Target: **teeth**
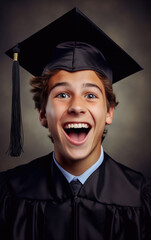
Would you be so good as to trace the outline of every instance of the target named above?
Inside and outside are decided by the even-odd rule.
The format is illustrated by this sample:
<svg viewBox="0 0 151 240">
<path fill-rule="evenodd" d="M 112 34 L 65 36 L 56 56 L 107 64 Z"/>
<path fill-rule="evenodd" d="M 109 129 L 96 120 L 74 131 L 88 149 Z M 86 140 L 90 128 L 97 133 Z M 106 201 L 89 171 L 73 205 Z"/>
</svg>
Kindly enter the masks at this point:
<svg viewBox="0 0 151 240">
<path fill-rule="evenodd" d="M 85 123 L 72 123 L 70 124 L 71 123 L 65 125 L 65 129 L 76 128 L 89 128 L 89 125 Z"/>
</svg>

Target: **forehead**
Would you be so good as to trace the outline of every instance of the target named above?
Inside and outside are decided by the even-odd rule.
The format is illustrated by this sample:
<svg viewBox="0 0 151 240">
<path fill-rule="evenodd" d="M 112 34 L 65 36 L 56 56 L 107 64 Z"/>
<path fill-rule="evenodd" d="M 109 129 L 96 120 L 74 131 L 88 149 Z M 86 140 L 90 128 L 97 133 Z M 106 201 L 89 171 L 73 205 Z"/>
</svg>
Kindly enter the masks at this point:
<svg viewBox="0 0 151 240">
<path fill-rule="evenodd" d="M 52 88 L 55 84 L 64 82 L 66 86 L 73 87 L 73 88 L 77 86 L 77 87 L 88 86 L 88 83 L 90 83 L 89 87 L 90 86 L 92 85 L 90 84 L 94 84 L 98 86 L 103 89 L 104 89 L 104 87 L 103 83 L 100 76 L 99 78 L 98 75 L 92 70 L 85 70 L 73 72 L 69 72 L 64 70 L 60 70 L 52 76 L 49 81 L 49 88 Z"/>
</svg>

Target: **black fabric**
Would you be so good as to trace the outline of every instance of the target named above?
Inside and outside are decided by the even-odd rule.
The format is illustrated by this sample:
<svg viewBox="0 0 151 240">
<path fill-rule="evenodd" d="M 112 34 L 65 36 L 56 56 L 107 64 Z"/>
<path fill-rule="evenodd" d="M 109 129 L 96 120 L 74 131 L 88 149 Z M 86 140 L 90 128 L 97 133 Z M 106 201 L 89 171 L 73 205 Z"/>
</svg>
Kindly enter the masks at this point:
<svg viewBox="0 0 151 240">
<path fill-rule="evenodd" d="M 5 236 L 1 239 L 10 240 L 70 240 L 74 239 L 85 240 L 151 240 L 151 190 L 149 186 L 142 175 L 114 161 L 106 153 L 104 161 L 100 167 L 90 176 L 80 190 L 77 196 L 73 196 L 70 185 L 52 160 L 52 155 L 50 154 L 30 163 L 16 168 L 0 174 L 0 236 Z"/>
<path fill-rule="evenodd" d="M 70 182 L 70 185 L 74 195 L 77 195 L 79 192 L 82 186 L 81 182 L 78 180 L 77 181 L 73 180 Z"/>
<path fill-rule="evenodd" d="M 86 57 L 82 57 L 84 66 L 84 69 L 92 69 L 102 73 L 102 69 L 104 65 L 101 58 L 95 58 L 98 55 L 92 56 L 93 47 L 98 49 L 96 50 L 103 55 L 113 72 L 113 83 L 114 83 L 142 69 L 137 63 L 134 59 L 133 59 L 110 38 L 105 33 L 77 8 L 74 8 L 48 25 L 42 29 L 18 44 L 20 49 L 19 60 L 20 65 L 34 76 L 40 76 L 42 73 L 46 65 L 49 64 L 49 68 L 52 70 L 51 63 L 55 65 L 55 68 L 67 69 L 69 71 L 83 70 L 83 65 L 81 65 L 79 70 L 78 60 L 80 63 L 81 53 L 75 64 L 73 69 L 71 67 L 74 60 L 74 54 L 71 59 L 71 54 L 69 59 L 64 57 L 60 51 L 58 56 L 63 57 L 58 61 L 58 57 L 55 64 L 56 56 L 57 55 L 53 55 L 57 45 L 61 43 L 68 42 L 74 42 L 76 47 L 76 42 L 82 42 L 93 46 L 91 50 L 90 55 L 87 49 L 83 48 L 84 56 L 89 55 L 88 58 L 94 57 L 94 59 L 87 63 Z M 6 52 L 9 57 L 13 58 L 13 47 Z M 66 51 L 68 51 L 68 48 L 64 49 Z M 107 65 L 105 63 L 105 70 Z"/>
<path fill-rule="evenodd" d="M 42 75 L 44 75 L 47 70 L 51 70 L 60 69 L 68 71 L 73 72 L 81 70 L 93 70 L 107 77 L 111 82 L 112 83 L 113 81 L 112 70 L 105 58 L 99 50 L 93 46 L 89 44 L 82 42 L 65 42 L 56 46 L 56 48 L 49 63 L 45 68 Z"/>
</svg>

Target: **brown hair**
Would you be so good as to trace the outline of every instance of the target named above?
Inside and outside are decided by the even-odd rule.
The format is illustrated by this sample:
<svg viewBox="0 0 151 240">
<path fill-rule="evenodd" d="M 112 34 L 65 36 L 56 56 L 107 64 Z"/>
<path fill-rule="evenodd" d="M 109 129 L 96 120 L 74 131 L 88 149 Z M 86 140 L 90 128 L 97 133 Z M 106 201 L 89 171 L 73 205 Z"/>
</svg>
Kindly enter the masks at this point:
<svg viewBox="0 0 151 240">
<path fill-rule="evenodd" d="M 115 108 L 118 104 L 117 100 L 116 102 L 116 97 L 113 91 L 112 82 L 111 84 L 110 80 L 103 75 L 99 73 L 96 72 L 96 75 L 99 77 L 102 82 L 104 86 L 106 96 L 107 104 L 107 111 L 109 111 L 110 107 L 111 107 Z"/>
<path fill-rule="evenodd" d="M 35 108 L 43 110 L 45 113 L 45 108 L 48 96 L 48 87 L 49 79 L 59 71 L 60 70 L 52 70 L 54 71 L 47 70 L 43 76 L 33 77 L 30 81 L 30 83 L 32 87 L 31 91 L 33 94 L 33 99 L 35 103 Z M 103 84 L 104 85 L 107 102 L 107 110 L 109 111 L 110 106 L 115 108 L 118 104 L 117 100 L 116 102 L 116 97 L 114 93 L 113 94 L 113 90 L 111 82 L 104 76 L 99 73 L 96 72 L 97 76 L 99 77 Z"/>
<path fill-rule="evenodd" d="M 30 84 L 32 87 L 31 91 L 33 94 L 33 99 L 35 103 L 35 109 L 36 107 L 39 111 L 40 109 L 43 110 L 45 113 L 45 108 L 48 96 L 48 89 L 49 79 L 59 71 L 60 70 L 56 70 L 50 71 L 48 69 L 43 76 L 39 76 L 31 78 L 30 80 Z"/>
</svg>

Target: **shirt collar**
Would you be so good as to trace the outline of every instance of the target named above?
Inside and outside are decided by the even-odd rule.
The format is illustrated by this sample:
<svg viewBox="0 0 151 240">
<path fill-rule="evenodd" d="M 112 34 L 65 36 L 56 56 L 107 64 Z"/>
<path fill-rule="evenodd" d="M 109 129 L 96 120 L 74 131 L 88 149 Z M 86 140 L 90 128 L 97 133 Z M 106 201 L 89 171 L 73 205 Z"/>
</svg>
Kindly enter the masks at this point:
<svg viewBox="0 0 151 240">
<path fill-rule="evenodd" d="M 104 159 L 104 151 L 102 145 L 101 147 L 101 154 L 98 160 L 89 168 L 82 174 L 79 176 L 75 176 L 71 174 L 61 167 L 59 163 L 56 160 L 54 155 L 54 151 L 53 154 L 53 159 L 55 163 L 62 173 L 66 178 L 69 183 L 73 180 L 76 180 L 74 181 L 79 180 L 83 185 L 88 178 L 102 163 Z"/>
</svg>

